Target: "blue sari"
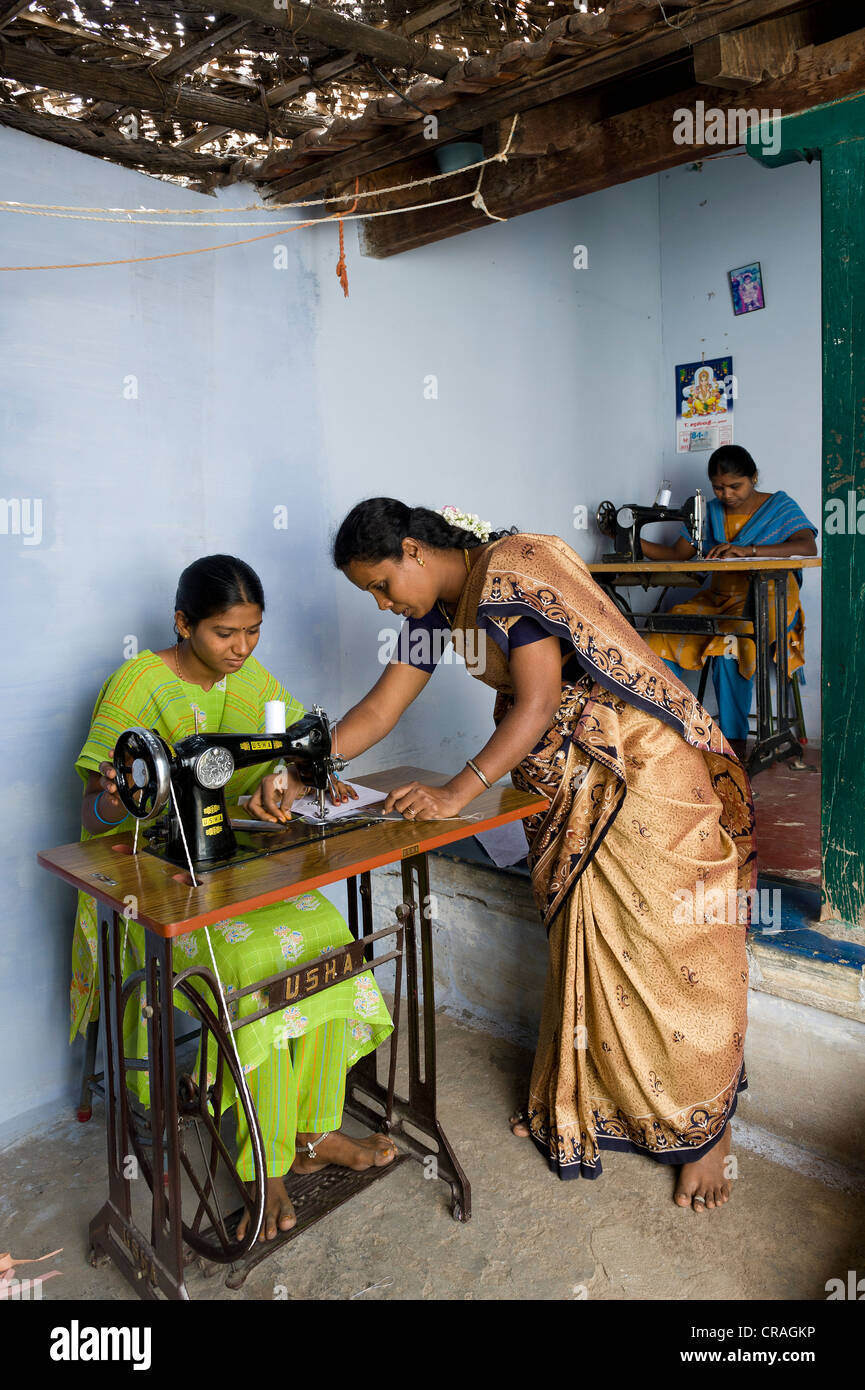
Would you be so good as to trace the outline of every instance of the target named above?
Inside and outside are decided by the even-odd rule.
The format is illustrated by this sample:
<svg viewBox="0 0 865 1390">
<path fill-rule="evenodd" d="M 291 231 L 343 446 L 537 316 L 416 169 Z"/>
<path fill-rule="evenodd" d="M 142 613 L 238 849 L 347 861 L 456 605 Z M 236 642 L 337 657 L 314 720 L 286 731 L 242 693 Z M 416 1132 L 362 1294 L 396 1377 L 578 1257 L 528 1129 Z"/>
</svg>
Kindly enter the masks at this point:
<svg viewBox="0 0 865 1390">
<path fill-rule="evenodd" d="M 712 677 L 719 705 L 719 722 L 728 739 L 747 739 L 756 655 L 752 637 L 735 634 L 732 623 L 726 635 L 703 638 L 693 634 L 654 634 L 647 641 L 681 679 L 685 670 L 699 670 L 708 659 L 712 662 Z M 715 497 L 708 501 L 705 549 L 724 543 L 761 546 L 782 544 L 799 530 L 810 530 L 816 537 L 817 529 L 788 494 L 780 490 L 769 497 L 736 531 L 727 531 L 731 516 Z M 693 598 L 670 609 L 673 614 L 702 614 L 731 617 L 742 613 L 750 583 L 746 574 L 715 572 L 710 586 L 701 590 Z M 788 670 L 792 673 L 804 665 L 804 617 L 799 600 L 802 570 L 790 571 L 787 588 L 786 634 L 788 646 Z M 774 603 L 770 605 L 771 642 L 776 643 Z M 679 534 L 690 542 L 690 533 L 683 527 Z"/>
<path fill-rule="evenodd" d="M 817 535 L 817 528 L 810 522 L 796 502 L 786 492 L 778 491 L 757 509 L 736 535 L 735 543 L 739 545 L 767 545 L 782 544 L 798 531 L 806 529 Z M 706 548 L 727 543 L 725 524 L 725 509 L 719 500 L 714 497 L 708 501 Z M 692 537 L 684 525 L 679 534 L 690 542 Z M 794 571 L 797 585 L 801 586 L 802 570 Z"/>
</svg>

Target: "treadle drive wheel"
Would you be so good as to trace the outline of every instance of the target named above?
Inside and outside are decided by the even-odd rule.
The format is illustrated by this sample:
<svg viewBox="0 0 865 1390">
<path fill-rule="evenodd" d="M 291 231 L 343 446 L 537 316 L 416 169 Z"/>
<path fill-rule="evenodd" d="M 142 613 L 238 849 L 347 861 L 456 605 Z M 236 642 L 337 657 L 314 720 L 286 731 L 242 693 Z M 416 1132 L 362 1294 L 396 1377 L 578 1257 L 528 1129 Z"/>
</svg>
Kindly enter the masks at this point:
<svg viewBox="0 0 865 1390">
<path fill-rule="evenodd" d="M 266 1191 L 266 1165 L 257 1117 L 246 1091 L 227 1029 L 193 976 L 212 990 L 212 998 L 218 998 L 218 990 L 213 972 L 198 966 L 174 976 L 174 993 L 182 995 L 201 1030 L 195 1075 L 188 1071 L 178 1076 L 176 1097 L 181 1178 L 181 1214 L 183 1241 L 203 1261 L 225 1264 L 236 1261 L 251 1250 L 259 1233 L 264 1215 Z M 226 1072 L 234 1083 L 240 1110 L 248 1126 L 254 1162 L 254 1175 L 249 1192 L 219 1131 Z M 152 1193 L 154 1186 L 149 1116 L 143 1116 L 131 1104 L 128 1090 L 124 1084 L 123 1090 L 135 1158 Z M 144 971 L 128 976 L 123 989 L 121 1007 L 122 1017 L 133 994 L 144 987 Z M 243 1241 L 236 1238 L 238 1208 L 248 1211 L 249 1225 Z M 124 1072 L 133 1071 L 124 1058 Z"/>
</svg>

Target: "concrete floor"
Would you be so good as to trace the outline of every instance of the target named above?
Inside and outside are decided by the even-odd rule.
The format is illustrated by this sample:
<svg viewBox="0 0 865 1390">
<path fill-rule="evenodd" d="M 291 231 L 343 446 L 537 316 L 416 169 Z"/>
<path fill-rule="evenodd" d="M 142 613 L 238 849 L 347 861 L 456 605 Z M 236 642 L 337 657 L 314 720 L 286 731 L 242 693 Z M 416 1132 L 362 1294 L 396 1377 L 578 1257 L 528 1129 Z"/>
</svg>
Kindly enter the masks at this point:
<svg viewBox="0 0 865 1390">
<path fill-rule="evenodd" d="M 446 1185 L 425 1179 L 422 1166 L 409 1161 L 253 1271 L 242 1290 L 234 1292 L 194 1269 L 189 1276 L 190 1296 L 197 1300 L 268 1300 L 279 1297 L 325 1300 L 511 1300 L 601 1300 L 718 1299 L 825 1300 L 825 1281 L 865 1267 L 865 1215 L 861 1196 L 832 1187 L 737 1144 L 739 1175 L 728 1207 L 701 1217 L 673 1206 L 671 1171 L 632 1155 L 606 1154 L 600 1180 L 563 1183 L 550 1174 L 533 1144 L 512 1138 L 505 1120 L 525 1087 L 531 1059 L 525 1051 L 441 1016 L 438 1023 L 441 1121 L 473 1184 L 474 1217 L 466 1226 L 451 1219 Z M 0 1248 L 24 1259 L 62 1247 L 62 1254 L 30 1273 L 56 1268 L 63 1273 L 43 1286 L 43 1299 L 124 1300 L 135 1298 L 127 1282 L 110 1266 L 91 1268 L 87 1261 L 87 1225 L 106 1193 L 103 1110 L 97 1101 L 92 1122 L 80 1126 L 72 1116 L 0 1153 Z"/>
</svg>

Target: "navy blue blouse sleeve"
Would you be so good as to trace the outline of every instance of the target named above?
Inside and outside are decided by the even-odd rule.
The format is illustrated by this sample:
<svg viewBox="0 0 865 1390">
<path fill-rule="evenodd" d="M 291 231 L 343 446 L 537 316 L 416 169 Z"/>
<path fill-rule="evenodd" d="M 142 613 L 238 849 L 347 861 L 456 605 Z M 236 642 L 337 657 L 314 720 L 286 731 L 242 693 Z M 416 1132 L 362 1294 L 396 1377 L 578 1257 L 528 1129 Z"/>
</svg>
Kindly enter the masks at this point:
<svg viewBox="0 0 865 1390">
<path fill-rule="evenodd" d="M 508 632 L 509 648 L 512 650 L 517 647 L 528 645 L 543 639 L 550 635 L 539 623 L 529 617 L 520 617 L 518 621 L 512 625 Z"/>
<path fill-rule="evenodd" d="M 407 618 L 401 629 L 392 661 L 410 666 L 431 675 L 434 671 L 451 637 L 451 628 L 439 610 L 435 607 L 421 618 Z"/>
<path fill-rule="evenodd" d="M 518 621 L 511 626 L 508 633 L 508 656 L 516 648 L 535 643 L 551 635 L 537 621 L 528 617 L 520 617 Z M 576 680 L 582 668 L 572 645 L 569 641 L 559 638 L 559 644 L 563 662 L 562 675 L 565 680 Z"/>
</svg>

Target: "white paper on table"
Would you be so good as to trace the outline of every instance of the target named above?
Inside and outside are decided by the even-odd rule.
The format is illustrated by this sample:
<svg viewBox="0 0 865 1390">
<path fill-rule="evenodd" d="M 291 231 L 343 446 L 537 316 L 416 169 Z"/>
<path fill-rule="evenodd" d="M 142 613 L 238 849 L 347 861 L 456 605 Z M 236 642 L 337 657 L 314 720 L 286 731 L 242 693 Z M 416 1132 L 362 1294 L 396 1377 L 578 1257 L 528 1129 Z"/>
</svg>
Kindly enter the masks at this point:
<svg viewBox="0 0 865 1390">
<path fill-rule="evenodd" d="M 490 856 L 498 867 L 509 867 L 526 857 L 528 845 L 522 820 L 516 820 L 483 832 L 476 833 L 475 837 Z"/>
<path fill-rule="evenodd" d="M 387 792 L 342 780 L 340 785 L 353 787 L 358 794 L 357 799 L 349 801 L 348 805 L 338 807 L 331 805 L 328 792 L 327 803 L 330 814 L 329 818 L 347 814 L 350 809 L 358 809 L 386 800 Z M 295 800 L 292 805 L 292 811 L 299 814 L 315 814 L 317 819 L 317 798 L 314 793 Z M 246 806 L 251 799 L 251 794 L 244 794 L 237 798 L 237 805 Z"/>
<path fill-rule="evenodd" d="M 329 792 L 326 797 L 327 817 L 328 821 L 341 819 L 365 807 L 384 802 L 387 796 L 386 792 L 359 784 L 342 781 L 340 785 L 353 787 L 358 796 L 339 806 L 331 804 Z M 318 802 L 316 794 L 308 794 L 294 801 L 291 808 L 293 813 L 318 821 Z M 250 795 L 241 795 L 238 799 L 238 805 L 245 806 L 251 799 Z"/>
<path fill-rule="evenodd" d="M 380 814 L 384 815 L 384 802 L 388 793 L 362 784 L 348 783 L 341 779 L 341 785 L 354 787 L 358 797 L 338 806 L 332 805 L 328 794 L 326 801 L 328 822 L 344 819 L 366 808 L 377 807 Z M 301 797 L 292 804 L 291 810 L 295 814 L 319 824 L 317 795 L 313 794 Z M 254 826 L 258 828 L 285 828 L 266 822 L 232 820 L 234 828 L 248 828 Z M 446 819 L 469 821 L 480 819 L 480 815 L 471 813 Z M 251 795 L 240 795 L 238 799 L 238 806 L 244 806 L 251 800 Z M 387 815 L 398 822 L 404 818 L 394 810 Z M 525 839 L 523 835 L 523 846 L 517 860 L 526 854 Z"/>
<path fill-rule="evenodd" d="M 382 805 L 387 796 L 386 792 L 359 784 L 341 781 L 341 785 L 352 787 L 357 793 L 357 798 L 337 806 L 331 804 L 329 793 L 326 797 L 327 820 L 332 821 L 345 818 L 363 808 L 376 804 Z M 308 819 L 319 820 L 317 795 L 309 793 L 292 803 L 292 812 Z"/>
</svg>

